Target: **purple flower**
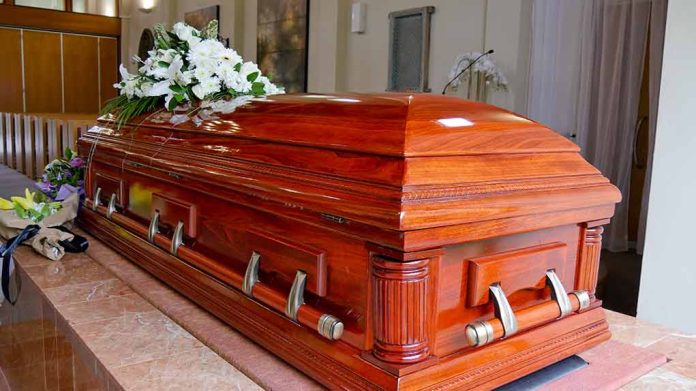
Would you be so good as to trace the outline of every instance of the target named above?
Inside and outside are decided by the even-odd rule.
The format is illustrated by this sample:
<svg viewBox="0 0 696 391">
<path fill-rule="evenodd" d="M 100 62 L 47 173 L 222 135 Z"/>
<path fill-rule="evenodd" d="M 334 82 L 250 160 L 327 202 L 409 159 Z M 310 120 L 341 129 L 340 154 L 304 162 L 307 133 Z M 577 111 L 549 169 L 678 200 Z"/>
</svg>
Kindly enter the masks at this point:
<svg viewBox="0 0 696 391">
<path fill-rule="evenodd" d="M 84 165 L 84 161 L 82 158 L 78 157 L 74 157 L 69 161 L 69 165 L 74 168 L 78 168 L 83 166 Z"/>
<path fill-rule="evenodd" d="M 79 193 L 79 189 L 67 184 L 63 184 L 60 188 L 55 198 L 57 201 L 61 201 L 66 199 L 70 194 L 77 192 Z"/>
<path fill-rule="evenodd" d="M 42 192 L 49 192 L 51 187 L 50 183 L 46 182 L 42 182 L 38 184 L 39 187 Z"/>
</svg>

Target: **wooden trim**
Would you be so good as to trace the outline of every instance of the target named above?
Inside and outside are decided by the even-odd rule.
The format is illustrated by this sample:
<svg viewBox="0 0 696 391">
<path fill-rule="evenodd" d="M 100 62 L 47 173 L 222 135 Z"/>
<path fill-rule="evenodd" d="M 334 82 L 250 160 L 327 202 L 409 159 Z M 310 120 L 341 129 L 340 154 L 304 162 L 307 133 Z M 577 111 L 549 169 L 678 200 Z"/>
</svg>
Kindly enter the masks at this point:
<svg viewBox="0 0 696 391">
<path fill-rule="evenodd" d="M 11 27 L 62 32 L 105 36 L 120 37 L 121 31 L 121 20 L 117 17 L 108 17 L 99 15 L 83 14 L 53 10 L 4 4 L 0 4 L 0 26 L 11 26 Z"/>
</svg>

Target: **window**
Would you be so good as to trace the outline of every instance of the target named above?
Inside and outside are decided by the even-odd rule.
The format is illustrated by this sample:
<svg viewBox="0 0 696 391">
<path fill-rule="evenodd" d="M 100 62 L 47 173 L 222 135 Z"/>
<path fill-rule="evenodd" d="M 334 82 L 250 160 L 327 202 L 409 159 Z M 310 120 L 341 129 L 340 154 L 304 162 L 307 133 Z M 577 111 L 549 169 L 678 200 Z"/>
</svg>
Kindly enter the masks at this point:
<svg viewBox="0 0 696 391">
<path fill-rule="evenodd" d="M 116 0 L 72 0 L 72 11 L 78 13 L 83 13 L 94 14 L 113 17 L 117 16 L 117 7 Z"/>
<path fill-rule="evenodd" d="M 56 10 L 61 10 L 61 11 L 65 10 L 65 4 L 64 0 L 15 0 L 15 5 L 22 6 L 41 8 L 51 9 Z"/>
</svg>

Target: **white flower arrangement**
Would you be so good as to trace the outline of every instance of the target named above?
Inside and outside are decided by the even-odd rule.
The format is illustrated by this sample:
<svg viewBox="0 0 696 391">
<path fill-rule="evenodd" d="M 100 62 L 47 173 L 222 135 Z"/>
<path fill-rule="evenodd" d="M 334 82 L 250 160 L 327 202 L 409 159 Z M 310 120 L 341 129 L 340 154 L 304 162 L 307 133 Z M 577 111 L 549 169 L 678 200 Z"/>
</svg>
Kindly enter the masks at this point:
<svg viewBox="0 0 696 391">
<path fill-rule="evenodd" d="M 109 101 L 102 110 L 102 114 L 112 114 L 119 126 L 136 116 L 153 110 L 161 103 L 167 111 L 187 112 L 172 116 L 172 123 L 180 123 L 192 119 L 197 125 L 205 119 L 211 118 L 211 112 L 230 113 L 253 98 L 285 93 L 283 89 L 273 84 L 268 77 L 263 75 L 256 64 L 252 62 L 244 62 L 242 58 L 235 50 L 226 47 L 217 40 L 218 28 L 217 21 L 213 21 L 200 31 L 181 22 L 175 24 L 171 31 L 166 31 L 163 25 L 155 25 L 155 47 L 148 52 L 149 56 L 145 61 L 134 55 L 133 60 L 140 65 L 137 74 L 130 74 L 121 63 L 120 70 L 122 80 L 113 86 L 121 91 L 119 96 Z"/>
<path fill-rule="evenodd" d="M 489 56 L 485 56 L 471 67 L 471 69 L 465 72 L 452 82 L 452 87 L 456 88 L 463 83 L 468 81 L 472 71 L 477 72 L 484 78 L 485 84 L 495 90 L 507 90 L 508 81 L 504 75 L 497 67 L 494 61 Z M 449 76 L 449 80 L 453 79 L 473 61 L 481 56 L 482 52 L 469 52 L 461 54 L 457 57 L 455 63 L 450 72 Z"/>
</svg>

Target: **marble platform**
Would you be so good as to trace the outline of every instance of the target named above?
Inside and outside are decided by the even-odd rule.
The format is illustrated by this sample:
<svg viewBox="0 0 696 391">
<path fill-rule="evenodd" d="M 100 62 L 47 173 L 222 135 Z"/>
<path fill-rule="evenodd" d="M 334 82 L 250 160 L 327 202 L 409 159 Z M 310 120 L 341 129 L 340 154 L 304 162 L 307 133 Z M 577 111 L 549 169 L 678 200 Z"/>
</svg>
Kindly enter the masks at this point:
<svg viewBox="0 0 696 391">
<path fill-rule="evenodd" d="M 12 390 L 71 389 L 187 390 L 196 389 L 232 390 L 239 389 L 314 390 L 322 387 L 216 319 L 95 239 L 81 232 L 90 239 L 91 246 L 86 254 L 68 254 L 62 261 L 52 262 L 35 254 L 32 249 L 22 246 L 15 255 L 23 285 L 19 302 L 13 307 L 4 303 L 0 308 L 0 364 L 6 383 Z M 696 389 L 696 338 L 613 312 L 607 312 L 614 340 L 666 355 L 671 361 L 634 380 L 628 377 L 615 386 L 627 390 L 667 390 Z"/>
</svg>

